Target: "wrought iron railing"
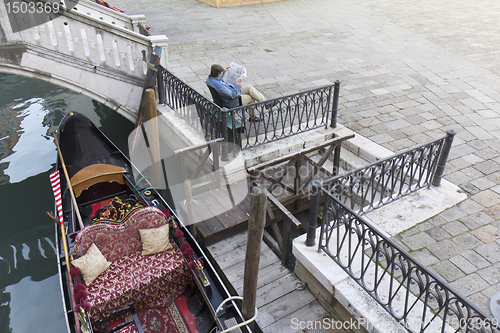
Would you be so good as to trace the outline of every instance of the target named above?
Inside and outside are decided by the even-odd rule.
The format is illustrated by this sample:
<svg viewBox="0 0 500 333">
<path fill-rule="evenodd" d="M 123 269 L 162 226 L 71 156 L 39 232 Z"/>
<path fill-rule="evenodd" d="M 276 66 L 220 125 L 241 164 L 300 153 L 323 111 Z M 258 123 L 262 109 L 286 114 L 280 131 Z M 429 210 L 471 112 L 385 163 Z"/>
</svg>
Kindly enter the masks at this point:
<svg viewBox="0 0 500 333">
<path fill-rule="evenodd" d="M 158 77 L 159 102 L 168 106 L 197 129 L 203 129 L 207 140 L 222 138 L 232 141 L 241 146 L 242 149 L 249 148 L 317 128 L 322 127 L 327 127 L 330 119 L 330 126 L 335 128 L 338 103 L 340 82 L 331 85 L 261 102 L 249 104 L 229 110 L 218 106 L 161 66 Z M 259 121 L 248 121 L 251 116 L 262 119 Z M 337 99 L 332 101 L 333 95 Z"/>
<path fill-rule="evenodd" d="M 327 127 L 330 114 L 332 107 L 332 101 L 334 85 L 330 85 L 323 87 L 313 89 L 282 97 L 241 106 L 230 110 L 233 119 L 238 119 L 243 125 L 243 135 L 242 148 L 247 148 L 274 141 L 313 129 L 321 127 Z M 260 121 L 249 121 L 250 117 L 260 119 Z"/>
<path fill-rule="evenodd" d="M 442 172 L 435 176 L 436 167 L 440 166 L 439 170 L 443 169 L 455 132 L 449 131 L 446 136 L 441 138 L 404 151 L 393 156 L 375 162 L 368 165 L 334 177 L 323 182 L 323 188 L 360 215 L 387 204 L 401 197 L 428 186 L 432 183 L 438 186 Z"/>
<path fill-rule="evenodd" d="M 167 105 L 186 121 L 193 127 L 198 130 L 203 130 L 205 134 L 207 141 L 223 137 L 221 126 L 222 115 L 220 107 L 218 106 L 163 67 L 160 66 L 160 70 L 158 83 L 159 97 L 159 103 Z"/>
<path fill-rule="evenodd" d="M 409 332 L 498 332 L 498 321 L 491 318 L 444 282 L 389 239 L 368 223 L 331 193 L 323 188 L 325 198 L 320 240 L 318 250 L 324 252 L 338 265 Z"/>
</svg>

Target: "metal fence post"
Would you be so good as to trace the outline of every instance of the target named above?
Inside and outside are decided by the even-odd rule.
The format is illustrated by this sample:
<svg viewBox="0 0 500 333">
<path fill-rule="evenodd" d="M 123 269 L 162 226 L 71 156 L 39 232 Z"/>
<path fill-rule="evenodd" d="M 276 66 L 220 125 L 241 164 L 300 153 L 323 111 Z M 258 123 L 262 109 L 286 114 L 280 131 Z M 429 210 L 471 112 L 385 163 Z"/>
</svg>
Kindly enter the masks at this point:
<svg viewBox="0 0 500 333">
<path fill-rule="evenodd" d="M 330 127 L 335 128 L 337 123 L 337 118 L 338 106 L 340 90 L 340 81 L 338 80 L 335 81 L 334 93 L 332 110 L 331 121 Z"/>
<path fill-rule="evenodd" d="M 315 244 L 316 231 L 318 215 L 319 205 L 319 200 L 321 188 L 321 184 L 318 180 L 314 180 L 311 184 L 312 188 L 312 195 L 310 205 L 310 209 L 308 225 L 307 230 L 307 237 L 305 243 L 306 246 L 314 246 Z"/>
<path fill-rule="evenodd" d="M 439 159 L 434 175 L 432 182 L 432 185 L 437 186 L 439 186 L 441 182 L 442 177 L 444 173 L 445 166 L 448 158 L 453 139 L 456 133 L 454 130 L 448 130 L 447 132 L 447 136 L 444 140 L 444 145 L 440 155 Z"/>
<path fill-rule="evenodd" d="M 223 161 L 227 161 L 229 160 L 228 153 L 228 128 L 227 119 L 228 115 L 227 108 L 223 107 L 221 110 L 221 127 L 222 137 L 224 138 L 224 142 L 222 142 L 221 160 Z"/>
<path fill-rule="evenodd" d="M 161 104 L 165 104 L 166 100 L 165 82 L 163 76 L 164 68 L 161 66 L 160 65 L 158 71 L 157 76 L 158 96 L 158 103 Z"/>
</svg>

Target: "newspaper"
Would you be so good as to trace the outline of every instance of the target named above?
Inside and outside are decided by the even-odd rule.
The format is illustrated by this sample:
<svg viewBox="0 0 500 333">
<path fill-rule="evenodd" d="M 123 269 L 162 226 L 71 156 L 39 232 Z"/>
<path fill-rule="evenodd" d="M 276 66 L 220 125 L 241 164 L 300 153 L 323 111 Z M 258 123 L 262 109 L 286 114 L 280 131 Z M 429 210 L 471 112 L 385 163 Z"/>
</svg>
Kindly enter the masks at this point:
<svg viewBox="0 0 500 333">
<path fill-rule="evenodd" d="M 242 77 L 242 76 L 246 77 L 246 68 L 236 63 L 232 62 L 231 61 L 230 67 L 227 73 L 226 74 L 226 82 L 231 85 L 235 85 L 238 78 Z"/>
</svg>

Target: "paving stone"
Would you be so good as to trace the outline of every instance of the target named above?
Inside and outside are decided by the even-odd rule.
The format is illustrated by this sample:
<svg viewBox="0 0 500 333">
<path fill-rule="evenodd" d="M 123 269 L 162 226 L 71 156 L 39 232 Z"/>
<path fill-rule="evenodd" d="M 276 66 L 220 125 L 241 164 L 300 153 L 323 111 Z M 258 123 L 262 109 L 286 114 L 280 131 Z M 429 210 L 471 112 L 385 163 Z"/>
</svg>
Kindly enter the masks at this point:
<svg viewBox="0 0 500 333">
<path fill-rule="evenodd" d="M 471 199 L 466 199 L 457 205 L 457 206 L 461 211 L 465 212 L 465 215 L 479 212 L 485 208 L 475 201 Z"/>
<path fill-rule="evenodd" d="M 499 219 L 500 217 L 500 204 L 499 204 L 489 207 L 483 211 L 487 214 L 487 215 L 494 219 Z"/>
<path fill-rule="evenodd" d="M 446 261 L 441 261 L 438 263 L 432 266 L 435 271 L 437 272 L 449 283 L 465 276 L 465 274 L 456 266 L 451 262 L 448 260 L 444 260 Z"/>
<path fill-rule="evenodd" d="M 500 246 L 498 243 L 494 242 L 490 242 L 490 243 L 485 244 L 478 247 L 473 250 L 476 251 L 476 252 L 491 263 L 493 264 L 499 262 L 500 260 Z"/>
<path fill-rule="evenodd" d="M 411 256 L 419 263 L 424 266 L 430 266 L 439 262 L 439 259 L 431 253 L 431 252 L 424 248 L 420 250 L 411 252 Z"/>
<path fill-rule="evenodd" d="M 466 183 L 464 184 L 460 184 L 460 187 L 462 191 L 468 193 L 469 195 L 473 195 L 478 193 L 479 191 L 479 189 L 470 183 Z"/>
<path fill-rule="evenodd" d="M 460 254 L 464 249 L 458 244 L 454 242 L 449 239 L 445 239 L 445 240 L 428 245 L 427 248 L 434 255 L 441 260 L 445 260 Z"/>
<path fill-rule="evenodd" d="M 409 249 L 413 251 L 424 248 L 425 247 L 436 242 L 434 239 L 424 232 L 421 232 L 414 235 L 407 237 L 401 239 L 403 240 L 401 240 Z"/>
<path fill-rule="evenodd" d="M 490 298 L 491 300 L 491 297 L 499 291 L 500 291 L 500 283 L 493 285 L 489 287 L 482 291 L 482 292 L 488 299 L 488 303 Z M 488 306 L 489 308 L 489 303 Z"/>
<path fill-rule="evenodd" d="M 430 218 L 425 222 L 427 222 L 431 223 L 434 227 L 439 227 L 448 222 L 448 220 L 444 219 L 441 215 L 437 215 Z"/>
<path fill-rule="evenodd" d="M 442 218 L 449 222 L 449 221 L 453 221 L 465 216 L 469 215 L 467 212 L 461 209 L 456 208 L 458 207 L 453 207 L 446 210 L 442 213 L 440 215 Z"/>
<path fill-rule="evenodd" d="M 477 164 L 473 165 L 475 169 L 480 171 L 485 174 L 489 174 L 493 172 L 498 171 L 500 168 L 500 164 L 496 162 L 491 160 L 486 160 L 488 161 L 481 162 Z"/>
<path fill-rule="evenodd" d="M 451 236 L 451 234 L 447 231 L 441 227 L 434 227 L 430 229 L 425 231 L 428 235 L 432 237 L 434 240 L 439 241 L 450 238 Z"/>
<path fill-rule="evenodd" d="M 480 276 L 476 273 L 473 273 L 457 280 L 451 283 L 450 282 L 450 286 L 465 296 L 469 296 L 473 294 L 481 291 L 489 287 L 489 284 Z"/>
<path fill-rule="evenodd" d="M 443 229 L 447 231 L 450 235 L 455 236 L 462 233 L 469 231 L 469 230 L 461 221 L 457 220 L 448 223 L 442 226 Z"/>
<path fill-rule="evenodd" d="M 500 238 L 500 232 L 496 227 L 489 225 L 487 225 L 472 231 L 471 234 L 481 241 L 486 244 Z"/>
<path fill-rule="evenodd" d="M 488 297 L 485 291 L 488 289 L 486 289 L 479 292 L 475 293 L 468 296 L 468 300 L 478 307 L 489 316 L 491 316 L 491 312 L 489 308 L 490 298 L 492 297 Z"/>
<path fill-rule="evenodd" d="M 485 207 L 490 207 L 494 205 L 500 204 L 500 194 L 497 193 L 491 190 L 485 190 L 473 196 L 472 195 L 472 200 L 476 201 L 476 202 Z"/>
<path fill-rule="evenodd" d="M 474 250 L 467 250 L 460 254 L 471 263 L 477 267 L 479 269 L 484 268 L 490 265 L 491 265 L 491 263 L 478 253 Z"/>
<path fill-rule="evenodd" d="M 497 184 L 493 181 L 492 181 L 486 177 L 481 177 L 483 178 L 476 179 L 471 181 L 471 184 L 475 186 L 479 189 L 481 190 L 485 190 L 490 188 L 496 185 Z"/>
<path fill-rule="evenodd" d="M 499 283 L 500 283 L 500 263 L 499 263 L 492 265 L 483 269 L 478 271 L 477 274 L 479 275 L 491 285 L 495 285 Z"/>
<path fill-rule="evenodd" d="M 464 217 L 459 220 L 470 229 L 472 230 L 477 229 L 484 225 L 485 224 L 490 223 L 494 220 L 493 219 L 482 211 L 482 212 L 477 213 L 488 217 L 488 219 L 482 219 L 477 215 L 475 214 Z"/>
<path fill-rule="evenodd" d="M 481 245 L 483 244 L 480 240 L 470 233 L 463 233 L 451 239 L 460 246 L 461 246 L 463 250 L 476 248 L 476 247 Z"/>
<path fill-rule="evenodd" d="M 451 258 L 449 260 L 462 271 L 466 274 L 469 274 L 474 272 L 477 271 L 477 267 L 468 260 L 462 255 L 458 255 Z"/>
</svg>

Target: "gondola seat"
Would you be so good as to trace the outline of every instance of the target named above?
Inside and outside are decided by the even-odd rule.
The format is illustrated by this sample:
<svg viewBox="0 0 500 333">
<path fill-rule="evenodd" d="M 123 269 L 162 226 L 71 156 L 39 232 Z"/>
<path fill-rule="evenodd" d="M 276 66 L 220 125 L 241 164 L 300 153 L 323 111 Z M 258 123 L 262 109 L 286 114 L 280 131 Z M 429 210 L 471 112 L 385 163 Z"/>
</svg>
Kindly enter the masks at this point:
<svg viewBox="0 0 500 333">
<path fill-rule="evenodd" d="M 91 245 L 95 244 L 107 261 L 111 263 L 109 267 L 88 285 L 87 291 L 88 295 L 87 301 L 92 305 L 89 314 L 93 320 L 101 319 L 116 310 L 133 303 L 136 309 L 164 307 L 170 304 L 185 288 L 192 280 L 192 275 L 182 254 L 173 241 L 169 238 L 171 246 L 163 252 L 147 255 L 142 254 L 143 246 L 139 230 L 158 228 L 168 223 L 166 216 L 159 209 L 152 207 L 147 207 L 138 210 L 133 213 L 121 224 L 99 223 L 87 226 L 77 234 L 74 244 L 74 253 L 77 258 L 84 256 Z"/>
</svg>

